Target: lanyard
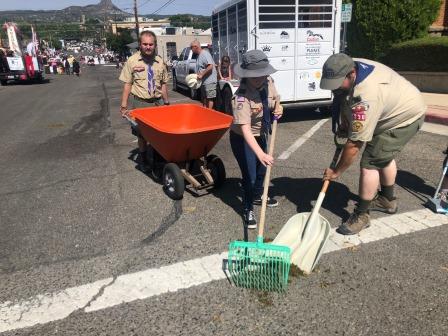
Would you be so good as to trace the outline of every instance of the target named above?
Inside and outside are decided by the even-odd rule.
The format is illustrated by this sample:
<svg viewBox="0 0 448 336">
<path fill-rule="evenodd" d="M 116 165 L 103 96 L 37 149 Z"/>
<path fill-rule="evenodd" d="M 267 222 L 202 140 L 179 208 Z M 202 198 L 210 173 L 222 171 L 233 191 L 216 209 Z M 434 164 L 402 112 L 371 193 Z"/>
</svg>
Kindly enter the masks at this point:
<svg viewBox="0 0 448 336">
<path fill-rule="evenodd" d="M 271 113 L 269 108 L 267 91 L 265 87 L 264 89 L 260 91 L 260 96 L 263 108 L 263 118 L 262 123 L 264 130 L 270 134 L 271 134 L 272 130 L 271 129 Z"/>
<path fill-rule="evenodd" d="M 154 72 L 151 66 L 149 64 L 148 66 L 148 75 L 147 73 L 148 81 L 148 92 L 150 96 L 152 96 L 155 88 L 155 85 Z"/>
</svg>

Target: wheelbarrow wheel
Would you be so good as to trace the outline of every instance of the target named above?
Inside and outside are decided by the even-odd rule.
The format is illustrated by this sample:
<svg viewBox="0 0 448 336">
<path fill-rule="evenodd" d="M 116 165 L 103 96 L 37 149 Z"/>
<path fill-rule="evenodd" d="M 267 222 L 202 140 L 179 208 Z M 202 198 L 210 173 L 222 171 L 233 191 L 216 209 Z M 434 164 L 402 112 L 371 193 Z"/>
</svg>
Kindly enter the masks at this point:
<svg viewBox="0 0 448 336">
<path fill-rule="evenodd" d="M 226 174 L 224 165 L 222 161 L 218 156 L 214 155 L 210 155 L 208 156 L 207 157 L 207 166 L 213 179 L 215 188 L 220 188 L 224 182 L 226 178 Z"/>
<path fill-rule="evenodd" d="M 185 188 L 185 182 L 181 172 L 179 168 L 175 163 L 169 163 L 164 166 L 163 172 L 163 188 L 166 194 L 171 198 L 177 200 L 182 199 Z"/>
</svg>

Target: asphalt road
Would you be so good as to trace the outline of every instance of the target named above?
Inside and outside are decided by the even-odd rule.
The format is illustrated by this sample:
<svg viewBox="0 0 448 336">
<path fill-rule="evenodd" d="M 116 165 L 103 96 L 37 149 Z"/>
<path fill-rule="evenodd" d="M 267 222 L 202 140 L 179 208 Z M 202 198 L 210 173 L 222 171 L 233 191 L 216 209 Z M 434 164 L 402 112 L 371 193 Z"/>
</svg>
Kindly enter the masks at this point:
<svg viewBox="0 0 448 336">
<path fill-rule="evenodd" d="M 224 161 L 228 179 L 222 189 L 199 196 L 186 192 L 182 201 L 173 201 L 167 198 L 160 185 L 137 169 L 134 159 L 137 145 L 126 122 L 119 115 L 121 87 L 115 67 L 97 67 L 84 69 L 81 77 L 49 76 L 49 82 L 38 85 L 13 85 L 0 88 L 0 213 L 0 302 L 20 302 L 44 293 L 51 293 L 108 278 L 185 261 L 225 251 L 229 242 L 244 237 L 240 212 L 239 171 L 226 134 L 213 150 Z M 447 252 L 448 226 L 444 225 L 327 254 L 322 257 L 318 270 L 309 277 L 294 277 L 285 295 L 261 293 L 235 288 L 222 280 L 89 313 L 78 310 L 61 320 L 8 331 L 4 335 L 243 335 L 447 335 L 448 297 L 448 256 Z M 302 146 L 285 161 L 277 160 L 272 177 L 272 194 L 279 199 L 280 207 L 268 209 L 266 238 L 273 238 L 287 220 L 297 212 L 309 211 L 320 189 L 322 172 L 330 163 L 334 149 L 329 120 Z M 398 158 L 399 170 L 396 191 L 401 212 L 423 209 L 428 196 L 432 196 L 440 173 L 447 136 L 420 131 Z M 359 172 L 355 163 L 339 181 L 332 184 L 320 213 L 336 228 L 355 206 Z M 281 153 L 325 116 L 309 110 L 287 109 L 279 127 L 276 154 Z M 176 103 L 191 102 L 183 93 L 171 92 L 171 100 Z M 250 232 L 249 239 L 255 239 L 255 232 Z M 385 215 L 373 214 L 376 219 Z"/>
</svg>

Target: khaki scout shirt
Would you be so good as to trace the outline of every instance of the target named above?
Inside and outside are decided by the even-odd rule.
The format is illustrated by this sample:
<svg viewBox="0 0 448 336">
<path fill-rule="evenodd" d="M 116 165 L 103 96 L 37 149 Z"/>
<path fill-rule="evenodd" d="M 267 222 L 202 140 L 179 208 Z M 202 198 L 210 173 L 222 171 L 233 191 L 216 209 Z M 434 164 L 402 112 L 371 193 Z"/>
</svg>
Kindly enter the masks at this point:
<svg viewBox="0 0 448 336">
<path fill-rule="evenodd" d="M 162 90 L 161 92 L 162 85 L 167 83 L 168 77 L 166 66 L 161 57 L 157 55 L 149 63 L 145 62 L 141 55 L 140 50 L 129 58 L 122 69 L 119 79 L 120 80 L 125 83 L 132 84 L 131 93 L 135 96 L 144 99 L 158 98 L 162 97 Z M 148 67 L 151 66 L 154 74 L 155 86 L 151 92 L 149 92 L 148 77 Z M 138 72 L 134 72 L 133 69 L 136 66 L 144 66 L 145 70 Z"/>
<path fill-rule="evenodd" d="M 359 66 L 374 66 L 373 70 L 367 77 L 354 87 L 351 93 L 342 100 L 341 107 L 341 112 L 349 122 L 349 138 L 354 141 L 360 141 L 367 142 L 371 141 L 373 136 L 381 133 L 387 130 L 404 127 L 411 124 L 425 114 L 426 108 L 423 98 L 419 90 L 408 81 L 390 68 L 380 63 L 364 59 L 359 59 L 355 58 L 354 62 L 361 62 Z"/>
<path fill-rule="evenodd" d="M 252 133 L 255 136 L 259 136 L 262 128 L 263 112 L 263 108 L 259 89 L 252 88 L 244 83 L 241 84 L 233 98 L 232 107 L 233 105 L 233 115 L 234 119 L 230 130 L 242 135 L 241 128 L 235 125 L 238 125 L 250 124 Z M 273 111 L 275 107 L 275 102 L 280 100 L 272 78 L 268 77 L 267 83 L 263 87 L 268 89 L 268 102 L 270 110 Z M 278 109 L 283 109 L 280 103 Z"/>
</svg>

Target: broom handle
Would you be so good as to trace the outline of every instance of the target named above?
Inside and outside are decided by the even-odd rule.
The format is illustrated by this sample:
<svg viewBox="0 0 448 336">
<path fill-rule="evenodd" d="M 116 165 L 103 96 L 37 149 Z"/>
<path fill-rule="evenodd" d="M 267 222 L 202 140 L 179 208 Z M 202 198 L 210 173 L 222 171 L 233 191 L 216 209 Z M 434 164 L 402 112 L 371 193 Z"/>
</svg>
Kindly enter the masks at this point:
<svg viewBox="0 0 448 336">
<path fill-rule="evenodd" d="M 258 241 L 263 239 L 265 223 L 265 219 L 267 204 L 267 198 L 270 181 L 270 178 L 272 166 L 268 164 L 266 174 L 264 179 L 264 183 L 261 209 L 259 229 L 258 237 Z M 274 119 L 272 129 L 271 139 L 270 140 L 268 154 L 273 157 L 277 126 L 277 119 L 275 116 Z"/>
</svg>

